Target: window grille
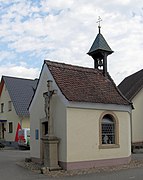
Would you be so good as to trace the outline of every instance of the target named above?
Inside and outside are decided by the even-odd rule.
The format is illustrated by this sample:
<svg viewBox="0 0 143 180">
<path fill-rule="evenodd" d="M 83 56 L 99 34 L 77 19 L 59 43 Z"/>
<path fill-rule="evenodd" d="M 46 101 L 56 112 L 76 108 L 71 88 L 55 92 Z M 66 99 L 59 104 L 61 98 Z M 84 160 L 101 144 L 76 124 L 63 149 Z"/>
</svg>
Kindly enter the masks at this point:
<svg viewBox="0 0 143 180">
<path fill-rule="evenodd" d="M 111 118 L 113 117 L 109 115 L 105 115 L 102 120 L 102 125 L 101 123 L 102 129 L 102 144 L 115 144 L 115 122 L 113 118 Z"/>
</svg>

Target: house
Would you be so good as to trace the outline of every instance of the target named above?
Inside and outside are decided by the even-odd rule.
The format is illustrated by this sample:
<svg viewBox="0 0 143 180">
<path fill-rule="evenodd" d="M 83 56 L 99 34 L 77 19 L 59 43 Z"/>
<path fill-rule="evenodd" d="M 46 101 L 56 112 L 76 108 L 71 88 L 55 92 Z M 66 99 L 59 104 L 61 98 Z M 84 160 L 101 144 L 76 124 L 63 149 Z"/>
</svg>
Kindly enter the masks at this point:
<svg viewBox="0 0 143 180">
<path fill-rule="evenodd" d="M 24 79 L 20 78 L 10 77 L 6 76 L 2 76 L 0 86 L 0 139 L 5 141 L 7 145 L 11 145 L 14 146 L 18 144 L 15 141 L 16 132 L 18 124 L 19 123 L 20 124 L 22 128 L 29 128 L 30 126 L 29 114 L 28 107 L 31 99 L 34 93 L 34 89 L 36 88 L 37 80 Z"/>
<path fill-rule="evenodd" d="M 93 44 L 88 53 L 94 60 L 94 68 L 89 68 L 77 66 L 45 60 L 41 72 L 37 88 L 29 108 L 30 116 L 31 138 L 31 147 L 30 151 L 32 160 L 46 164 L 45 163 L 45 158 L 50 161 L 52 156 L 49 156 L 51 149 L 45 147 L 43 141 L 44 137 L 53 134 L 58 140 L 58 163 L 62 168 L 67 170 L 72 169 L 77 169 L 113 165 L 130 163 L 131 157 L 131 145 L 130 122 L 132 108 L 130 103 L 120 92 L 107 71 L 107 56 L 113 53 L 100 31 L 100 26 L 99 28 L 99 32 Z M 49 97 L 51 97 L 49 105 L 46 105 L 46 102 L 49 102 L 48 96 L 47 100 L 44 98 L 46 93 L 50 95 L 52 91 L 54 93 Z M 50 127 L 52 129 L 49 133 Z M 51 152 L 55 155 L 54 151 Z"/>
<path fill-rule="evenodd" d="M 141 69 L 141 70 L 125 78 L 118 86 L 120 90 L 123 94 L 128 100 L 132 101 L 134 108 L 134 109 L 132 112 L 132 143 L 133 147 L 138 146 L 143 146 L 143 108 L 142 110 L 143 104 L 143 69 Z"/>
</svg>

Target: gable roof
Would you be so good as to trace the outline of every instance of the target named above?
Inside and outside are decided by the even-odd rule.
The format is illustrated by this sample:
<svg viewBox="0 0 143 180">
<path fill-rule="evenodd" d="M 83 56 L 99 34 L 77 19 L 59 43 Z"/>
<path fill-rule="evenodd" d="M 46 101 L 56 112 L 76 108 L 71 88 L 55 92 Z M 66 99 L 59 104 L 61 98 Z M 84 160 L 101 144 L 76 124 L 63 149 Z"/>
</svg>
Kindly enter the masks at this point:
<svg viewBox="0 0 143 180">
<path fill-rule="evenodd" d="M 141 69 L 141 70 L 125 78 L 118 86 L 118 87 L 123 94 L 127 99 L 132 100 L 136 95 L 143 87 L 143 69 Z"/>
<path fill-rule="evenodd" d="M 34 91 L 35 91 L 38 80 L 37 79 L 33 80 L 20 78 L 4 76 L 2 76 L 1 85 L 3 87 L 4 82 L 8 91 L 13 104 L 16 111 L 17 115 L 22 116 L 29 116 L 29 114 L 28 107 L 32 97 L 33 97 Z M 0 87 L 1 91 L 2 91 L 2 87 L 1 89 Z"/>
<path fill-rule="evenodd" d="M 67 100 L 77 102 L 84 102 L 99 103 L 110 104 L 129 105 L 130 103 L 120 92 L 109 75 L 106 78 L 103 74 L 101 70 L 76 66 L 66 64 L 62 63 L 53 62 L 45 60 L 44 62 L 47 66 L 55 80 L 62 93 L 67 99 Z"/>
</svg>

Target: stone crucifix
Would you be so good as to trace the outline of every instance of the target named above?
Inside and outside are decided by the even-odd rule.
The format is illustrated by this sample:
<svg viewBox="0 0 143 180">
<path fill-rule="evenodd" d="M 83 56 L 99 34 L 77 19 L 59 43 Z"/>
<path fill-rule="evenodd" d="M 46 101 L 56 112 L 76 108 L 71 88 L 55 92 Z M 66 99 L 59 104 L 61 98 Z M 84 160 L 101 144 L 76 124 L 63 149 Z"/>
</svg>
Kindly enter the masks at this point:
<svg viewBox="0 0 143 180">
<path fill-rule="evenodd" d="M 48 137 L 47 135 L 42 138 L 44 145 L 44 166 L 49 170 L 56 170 L 61 169 L 58 164 L 58 153 L 59 155 L 58 149 L 59 139 L 55 136 L 54 135 L 53 121 L 51 113 L 52 106 L 51 103 L 52 96 L 55 94 L 57 94 L 57 91 L 52 89 L 52 82 L 53 81 L 49 80 L 47 82 L 48 91 L 44 93 L 43 94 L 45 101 L 45 110 L 46 118 L 48 122 Z"/>
<path fill-rule="evenodd" d="M 56 94 L 56 90 L 53 90 L 52 87 L 52 81 L 50 80 L 47 81 L 47 85 L 48 91 L 44 93 L 43 92 L 43 96 L 45 99 L 45 110 L 46 118 L 48 122 L 48 135 L 49 137 L 53 137 L 54 136 L 53 127 L 53 123 L 51 115 L 51 99 L 54 93 L 55 94 Z"/>
</svg>

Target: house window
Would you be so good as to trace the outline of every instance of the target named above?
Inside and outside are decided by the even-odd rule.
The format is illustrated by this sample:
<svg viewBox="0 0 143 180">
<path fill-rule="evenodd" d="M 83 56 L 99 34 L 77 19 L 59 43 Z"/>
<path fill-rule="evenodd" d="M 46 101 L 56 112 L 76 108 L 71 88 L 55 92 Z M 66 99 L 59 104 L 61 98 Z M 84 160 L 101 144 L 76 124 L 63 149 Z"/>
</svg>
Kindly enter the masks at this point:
<svg viewBox="0 0 143 180">
<path fill-rule="evenodd" d="M 4 111 L 4 103 L 1 103 L 1 113 L 5 112 Z"/>
<path fill-rule="evenodd" d="M 11 122 L 9 122 L 9 133 L 13 133 L 13 123 Z"/>
<path fill-rule="evenodd" d="M 39 138 L 39 130 L 37 128 L 35 131 L 35 139 L 38 140 Z"/>
<path fill-rule="evenodd" d="M 111 114 L 105 114 L 104 112 L 104 116 L 103 114 L 100 120 L 100 148 L 104 148 L 119 147 L 119 143 L 118 136 L 119 138 L 118 125 L 118 121 L 116 116 Z"/>
<path fill-rule="evenodd" d="M 8 111 L 12 111 L 12 102 L 10 100 L 8 103 Z"/>
</svg>

